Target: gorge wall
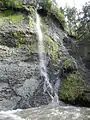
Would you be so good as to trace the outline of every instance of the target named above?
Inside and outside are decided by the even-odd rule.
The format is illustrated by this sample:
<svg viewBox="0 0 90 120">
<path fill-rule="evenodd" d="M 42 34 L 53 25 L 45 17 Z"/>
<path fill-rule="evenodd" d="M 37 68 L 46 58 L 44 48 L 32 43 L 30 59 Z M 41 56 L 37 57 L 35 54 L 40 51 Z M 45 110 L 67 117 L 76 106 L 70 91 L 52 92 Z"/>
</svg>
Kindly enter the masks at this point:
<svg viewBox="0 0 90 120">
<path fill-rule="evenodd" d="M 84 106 L 89 106 L 90 100 L 89 80 L 87 80 L 87 72 L 81 71 L 83 64 L 81 64 L 77 50 L 76 44 L 73 42 L 74 40 L 68 37 L 66 37 L 64 29 L 64 18 L 62 12 L 53 4 L 51 0 L 47 0 L 46 4 L 43 0 L 38 1 L 34 0 L 14 0 L 14 2 L 11 0 L 6 1 L 0 0 L 0 110 L 16 109 L 20 108 L 23 109 L 42 105 L 50 103 L 51 99 L 47 92 L 45 93 L 43 89 L 44 80 L 40 73 L 38 43 L 38 39 L 36 31 L 36 12 L 39 12 L 41 18 L 43 35 L 46 54 L 46 60 L 47 60 L 46 64 L 50 82 L 59 95 L 59 99 L 67 103 L 83 105 Z M 85 66 L 84 70 L 89 72 Z"/>
</svg>

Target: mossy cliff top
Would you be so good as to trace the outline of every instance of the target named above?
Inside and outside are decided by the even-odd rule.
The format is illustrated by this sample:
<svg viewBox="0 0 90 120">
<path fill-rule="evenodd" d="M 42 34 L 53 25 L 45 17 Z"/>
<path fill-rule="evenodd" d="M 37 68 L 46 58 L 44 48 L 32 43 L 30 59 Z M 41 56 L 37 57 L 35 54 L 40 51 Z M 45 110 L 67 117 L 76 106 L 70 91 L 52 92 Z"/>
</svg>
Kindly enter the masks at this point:
<svg viewBox="0 0 90 120">
<path fill-rule="evenodd" d="M 22 8 L 22 4 L 20 0 L 0 0 L 0 8 L 12 8 L 10 7 L 15 8 Z"/>
<path fill-rule="evenodd" d="M 0 0 L 0 9 L 3 8 L 22 8 L 23 6 L 24 5 L 28 6 L 26 5 L 36 6 L 36 0 Z"/>
<path fill-rule="evenodd" d="M 42 8 L 42 9 L 46 10 L 49 14 L 53 15 L 53 17 L 55 17 L 61 24 L 63 29 L 65 25 L 65 20 L 63 11 L 55 5 L 55 3 L 51 0 L 40 0 L 40 3 L 39 3 Z"/>
<path fill-rule="evenodd" d="M 27 1 L 21 0 L 0 0 L 0 10 L 9 9 L 20 9 L 24 10 L 28 12 L 32 12 L 34 8 L 35 11 L 37 9 L 35 8 L 40 9 L 41 9 L 41 8 L 45 10 L 50 14 L 51 14 L 61 23 L 62 27 L 63 29 L 65 25 L 64 13 L 63 15 L 63 12 L 59 9 L 61 8 L 56 8 L 58 7 L 54 4 L 55 3 L 51 1 L 53 0 L 41 0 L 37 2 L 36 0 L 25 0 Z M 40 5 L 39 6 L 39 7 L 36 6 Z"/>
</svg>

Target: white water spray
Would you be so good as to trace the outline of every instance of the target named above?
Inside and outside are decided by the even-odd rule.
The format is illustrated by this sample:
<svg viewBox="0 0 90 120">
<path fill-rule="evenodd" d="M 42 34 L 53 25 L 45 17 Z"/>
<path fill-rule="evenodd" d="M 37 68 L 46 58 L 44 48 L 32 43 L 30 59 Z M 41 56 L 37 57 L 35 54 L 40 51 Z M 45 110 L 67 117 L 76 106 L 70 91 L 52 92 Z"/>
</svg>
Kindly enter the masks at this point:
<svg viewBox="0 0 90 120">
<path fill-rule="evenodd" d="M 54 91 L 50 82 L 49 83 L 49 78 L 47 73 L 47 69 L 45 63 L 46 65 L 46 58 L 45 53 L 43 40 L 43 36 L 41 28 L 41 24 L 39 15 L 38 14 L 36 15 L 37 19 L 37 32 L 39 41 L 38 44 L 39 52 L 40 64 L 40 68 L 41 76 L 45 77 L 44 78 L 44 88 L 43 86 L 44 92 L 47 92 L 50 96 L 52 100 L 52 102 L 54 102 L 58 103 L 58 95 L 57 95 L 55 91 L 54 93 Z"/>
<path fill-rule="evenodd" d="M 26 120 L 22 118 L 19 116 L 15 114 L 22 111 L 23 110 L 16 109 L 18 110 L 14 110 L 10 111 L 12 110 L 4 111 L 0 111 L 0 117 L 1 119 L 0 120 L 2 119 L 6 119 L 5 120 L 9 118 L 11 119 L 9 120 L 13 119 L 11 120 Z"/>
</svg>

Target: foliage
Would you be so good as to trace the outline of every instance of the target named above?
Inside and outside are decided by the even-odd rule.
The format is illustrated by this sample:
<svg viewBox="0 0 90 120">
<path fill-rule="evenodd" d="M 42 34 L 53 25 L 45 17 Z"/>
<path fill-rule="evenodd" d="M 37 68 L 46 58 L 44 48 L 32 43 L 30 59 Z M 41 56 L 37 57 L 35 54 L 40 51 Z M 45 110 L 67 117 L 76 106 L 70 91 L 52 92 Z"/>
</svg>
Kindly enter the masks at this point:
<svg viewBox="0 0 90 120">
<path fill-rule="evenodd" d="M 85 40 L 89 41 L 90 39 L 90 2 L 87 3 L 83 6 L 82 11 L 78 12 L 76 8 L 72 8 L 66 7 L 64 10 L 64 12 L 66 20 L 67 25 L 66 30 L 70 36 L 73 36 L 77 38 L 77 39 L 82 41 L 83 40 L 84 41 Z"/>
<path fill-rule="evenodd" d="M 77 31 L 78 39 L 83 40 L 90 41 L 90 2 L 88 3 L 87 3 L 83 6 L 82 10 L 83 11 L 78 14 L 81 14 L 79 15 L 83 17 L 79 17 L 79 21 L 78 19 L 79 23 L 79 25 Z"/>
<path fill-rule="evenodd" d="M 61 24 L 63 29 L 64 29 L 65 25 L 65 20 L 64 15 L 61 9 L 60 9 L 54 4 L 52 0 L 45 0 L 43 1 L 39 4 L 43 7 L 42 8 L 48 11 L 48 13 L 52 14 L 60 23 Z"/>
<path fill-rule="evenodd" d="M 52 4 L 52 0 L 44 0 L 40 1 L 40 6 L 41 6 L 45 9 L 50 8 Z"/>
<path fill-rule="evenodd" d="M 3 10 L 5 11 L 0 11 L 0 26 L 3 25 L 5 20 L 8 20 L 11 24 L 20 23 L 21 23 L 22 19 L 24 18 L 23 14 L 19 13 L 18 14 L 13 12 L 12 10 Z"/>
<path fill-rule="evenodd" d="M 52 8 L 48 8 L 48 12 L 49 12 L 55 16 L 59 21 L 64 29 L 65 25 L 65 20 L 64 15 L 61 9 L 57 8 L 56 5 L 52 4 L 51 7 Z"/>
<path fill-rule="evenodd" d="M 51 56 L 52 59 L 55 66 L 57 64 L 60 58 L 60 56 L 58 56 L 58 46 L 57 42 L 55 42 L 50 36 L 46 36 L 44 37 L 45 41 L 44 39 L 45 49 L 46 53 L 50 56 Z"/>
<path fill-rule="evenodd" d="M 25 35 L 19 32 L 20 31 L 16 31 L 12 33 L 13 37 L 17 39 L 16 44 L 17 47 L 21 47 L 22 44 L 25 44 L 25 39 L 24 41 Z"/>
<path fill-rule="evenodd" d="M 75 63 L 70 59 L 68 59 L 64 61 L 62 68 L 65 69 L 70 69 L 75 70 L 76 68 Z"/>
<path fill-rule="evenodd" d="M 21 1 L 19 0 L 0 0 L 0 6 L 2 7 L 15 8 L 21 8 L 22 6 Z"/>
<path fill-rule="evenodd" d="M 22 21 L 23 17 L 23 15 L 21 14 L 16 14 L 12 15 L 8 18 L 10 18 L 10 23 L 14 24 L 15 23 L 20 23 Z"/>
<path fill-rule="evenodd" d="M 72 73 L 70 74 L 63 80 L 61 88 L 59 91 L 59 95 L 60 99 L 63 99 L 61 100 L 72 102 L 76 100 L 77 99 L 81 99 L 84 91 L 84 84 L 83 80 L 81 76 L 77 71 L 76 73 Z"/>
<path fill-rule="evenodd" d="M 70 36 L 76 36 L 77 24 L 77 18 L 78 14 L 77 16 L 78 13 L 76 8 L 75 7 L 71 8 L 67 6 L 64 10 L 64 12 L 66 19 L 66 23 L 67 25 L 66 30 Z"/>
</svg>

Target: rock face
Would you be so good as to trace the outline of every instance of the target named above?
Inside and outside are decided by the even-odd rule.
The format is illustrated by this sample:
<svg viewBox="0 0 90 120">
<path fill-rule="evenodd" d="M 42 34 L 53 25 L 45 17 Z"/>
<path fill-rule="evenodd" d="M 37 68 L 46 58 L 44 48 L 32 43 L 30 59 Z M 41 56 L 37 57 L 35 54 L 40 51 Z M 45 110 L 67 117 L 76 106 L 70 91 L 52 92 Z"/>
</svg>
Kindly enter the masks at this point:
<svg viewBox="0 0 90 120">
<path fill-rule="evenodd" d="M 45 93 L 43 89 L 44 81 L 43 77 L 41 77 L 40 72 L 39 60 L 38 49 L 38 40 L 36 32 L 36 5 L 38 10 L 39 15 L 40 14 L 42 26 L 42 30 L 44 39 L 45 51 L 47 61 L 46 64 L 48 73 L 50 80 L 50 81 L 55 91 L 60 85 L 59 93 L 60 99 L 66 102 L 70 102 L 73 103 L 77 99 L 90 102 L 89 91 L 89 90 L 83 88 L 85 88 L 84 83 L 86 83 L 86 80 L 79 79 L 75 79 L 79 73 L 80 69 L 79 71 L 77 67 L 78 65 L 78 60 L 76 65 L 76 63 L 72 56 L 75 57 L 74 54 L 70 53 L 70 52 L 67 47 L 69 47 L 66 43 L 64 47 L 63 41 L 63 39 L 65 43 L 65 34 L 63 30 L 64 26 L 64 22 L 62 14 L 59 10 L 57 15 L 57 11 L 54 11 L 55 6 L 53 6 L 49 0 L 46 2 L 49 4 L 45 4 L 43 1 L 39 0 L 37 4 L 37 1 L 31 0 L 20 0 L 20 3 L 16 0 L 12 3 L 6 2 L 8 1 L 2 2 L 4 1 L 0 0 L 0 55 L 0 110 L 14 109 L 21 108 L 26 108 L 38 106 L 45 104 L 47 104 L 52 100 L 47 92 Z M 65 94 L 65 90 L 70 90 L 69 88 L 72 86 L 68 86 L 68 89 L 66 89 L 66 85 L 71 85 L 73 84 L 72 88 L 73 94 L 71 91 Z M 80 94 L 77 95 L 77 98 L 75 95 L 78 90 Z M 63 81 L 66 81 L 70 83 L 66 83 Z M 78 84 L 78 80 L 79 82 L 81 84 Z M 59 85 L 60 81 L 62 83 Z M 74 87 L 76 86 L 74 85 L 78 86 L 80 87 Z M 82 99 L 82 95 L 84 96 Z M 68 41 L 67 39 L 66 42 Z M 70 50 L 72 49 L 71 47 Z M 68 79 L 71 78 L 70 80 Z M 79 103 L 80 105 L 80 100 Z"/>
<path fill-rule="evenodd" d="M 90 76 L 89 77 L 90 73 L 90 70 L 86 66 L 86 62 L 84 60 L 84 51 L 83 53 L 85 45 L 84 47 L 83 45 L 83 50 L 81 45 L 77 43 L 75 39 L 69 37 L 65 37 L 63 40 L 64 45 L 67 49 L 71 57 L 72 56 L 74 58 L 72 63 L 71 60 L 66 60 L 63 65 L 64 67 L 64 71 L 67 73 L 64 73 L 64 75 L 67 74 L 64 78 L 63 82 L 62 83 L 61 89 L 59 91 L 60 93 L 59 94 L 64 98 L 63 100 L 67 102 L 68 101 L 69 103 L 76 104 L 84 106 L 90 106 L 90 88 L 89 90 L 90 86 L 90 78 L 89 80 Z M 68 71 L 70 72 L 67 72 Z"/>
<path fill-rule="evenodd" d="M 41 79 L 40 72 L 39 60 L 38 51 L 38 41 L 36 33 L 36 11 L 34 1 L 23 1 L 19 3 L 7 3 L 7 0 L 6 3 L 0 5 L 3 5 L 1 10 L 0 11 L 0 110 L 14 109 L 21 108 L 26 108 L 38 106 L 45 104 L 48 104 L 51 100 L 50 96 L 46 93 L 44 93 L 43 87 L 44 81 L 42 77 Z M 50 40 L 49 44 L 53 43 L 52 44 L 54 51 L 55 49 L 54 54 L 56 53 L 58 49 L 58 45 L 56 43 L 56 49 L 54 46 L 54 41 L 47 35 L 44 36 L 47 37 L 47 42 L 45 42 L 46 46 L 48 42 L 48 40 Z M 54 74 L 52 75 L 53 70 L 50 69 L 52 69 L 52 64 L 50 64 L 49 65 L 48 69 L 52 71 L 49 73 L 52 78 L 51 82 L 55 82 L 56 77 Z M 53 55 L 53 50 L 49 53 L 53 56 L 50 56 L 53 57 L 53 61 L 55 61 L 55 55 Z M 50 58 L 48 55 L 47 57 L 47 66 L 49 62 L 50 63 Z M 29 8 L 28 4 L 30 4 Z M 49 47 L 47 50 L 49 51 Z M 49 34 L 51 33 L 52 31 Z"/>
<path fill-rule="evenodd" d="M 39 83 L 38 81 L 39 73 L 38 62 L 35 61 L 34 65 L 34 67 L 32 62 L 30 62 L 30 58 L 27 51 L 18 49 L 19 48 L 11 48 L 4 46 L 0 46 L 1 47 L 0 52 L 0 84 L 0 109 L 13 109 L 19 107 L 17 106 L 24 108 L 28 106 L 29 108 L 30 106 L 29 102 L 28 97 L 33 96 L 34 93 L 37 88 Z"/>
</svg>

